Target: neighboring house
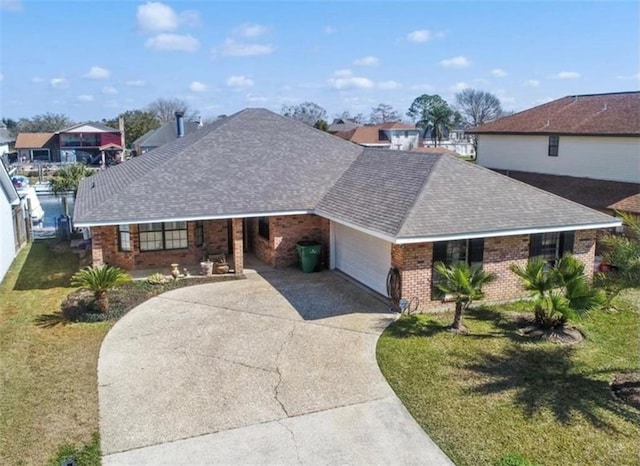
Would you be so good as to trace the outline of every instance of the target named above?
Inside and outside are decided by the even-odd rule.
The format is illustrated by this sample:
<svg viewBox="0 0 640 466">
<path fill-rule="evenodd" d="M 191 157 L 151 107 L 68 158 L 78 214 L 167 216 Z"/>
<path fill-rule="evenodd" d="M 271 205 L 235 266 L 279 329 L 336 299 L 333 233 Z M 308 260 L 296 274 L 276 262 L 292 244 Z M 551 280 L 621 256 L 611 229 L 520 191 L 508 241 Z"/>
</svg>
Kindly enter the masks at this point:
<svg viewBox="0 0 640 466">
<path fill-rule="evenodd" d="M 343 139 L 347 140 L 365 147 L 373 147 L 397 150 L 411 150 L 419 146 L 420 134 L 420 130 L 413 125 L 401 122 L 393 122 L 374 125 L 370 125 L 360 126 L 344 132 L 336 132 L 335 135 Z"/>
<path fill-rule="evenodd" d="M 15 146 L 18 151 L 19 161 L 28 162 L 82 162 L 96 164 L 103 162 L 107 163 L 117 160 L 123 149 L 123 132 L 99 123 L 88 122 L 76 125 L 54 133 L 18 133 Z"/>
<path fill-rule="evenodd" d="M 8 129 L 4 125 L 0 125 L 0 158 L 2 158 L 5 154 L 9 153 L 11 149 L 11 145 L 15 142 L 15 137 L 13 137 Z"/>
<path fill-rule="evenodd" d="M 179 133 L 178 129 L 179 125 L 178 120 L 175 121 L 167 122 L 155 129 L 149 131 L 132 143 L 132 147 L 135 151 L 137 155 L 141 155 L 159 147 L 177 138 Z M 199 121 L 189 121 L 183 123 L 183 135 L 186 136 L 198 130 L 203 124 Z"/>
<path fill-rule="evenodd" d="M 568 96 L 477 127 L 470 130 L 478 137 L 478 153 L 477 160 L 479 164 L 585 205 L 608 212 L 615 208 L 636 214 L 640 213 L 640 92 L 621 92 L 617 93 Z"/>
<path fill-rule="evenodd" d="M 1 282 L 16 256 L 18 252 L 27 241 L 27 222 L 29 217 L 25 200 L 21 200 L 3 163 L 0 163 L 0 224 L 3 226 L 0 229 L 0 280 Z"/>
<path fill-rule="evenodd" d="M 482 265 L 486 271 L 497 273 L 498 279 L 484 290 L 491 301 L 523 296 L 518 279 L 508 268 L 511 263 L 523 264 L 534 255 L 553 260 L 570 250 L 589 267 L 593 267 L 596 229 L 621 225 L 619 220 L 451 156 L 364 148 L 263 109 L 247 109 L 148 153 L 81 181 L 73 214 L 75 226 L 91 228 L 93 264 L 107 263 L 130 269 L 193 265 L 210 254 L 227 254 L 234 272 L 242 274 L 245 254 L 250 253 L 273 267 L 288 267 L 297 263 L 296 242 L 303 240 L 319 241 L 323 247 L 322 261 L 326 267 L 339 270 L 381 294 L 386 294 L 386 278 L 392 266 L 400 272 L 402 297 L 418 297 L 422 310 L 442 305 L 434 283 L 433 264 L 436 260 L 450 263 L 460 260 Z"/>
<path fill-rule="evenodd" d="M 422 146 L 427 148 L 438 147 L 442 147 L 465 157 L 475 157 L 475 147 L 473 137 L 465 132 L 465 130 L 461 128 L 456 128 L 451 130 L 444 129 L 444 136 L 442 140 L 437 142 L 437 146 L 432 137 L 431 129 L 426 131 L 422 142 Z"/>
<path fill-rule="evenodd" d="M 54 133 L 19 133 L 16 138 L 15 147 L 18 153 L 18 162 L 49 162 L 55 159 L 55 155 L 59 153 L 59 149 L 56 143 L 56 138 L 54 138 Z"/>
<path fill-rule="evenodd" d="M 347 132 L 357 128 L 363 126 L 363 125 L 354 121 L 350 119 L 340 118 L 335 118 L 332 123 L 328 127 L 327 132 L 334 134 L 340 132 Z"/>
</svg>

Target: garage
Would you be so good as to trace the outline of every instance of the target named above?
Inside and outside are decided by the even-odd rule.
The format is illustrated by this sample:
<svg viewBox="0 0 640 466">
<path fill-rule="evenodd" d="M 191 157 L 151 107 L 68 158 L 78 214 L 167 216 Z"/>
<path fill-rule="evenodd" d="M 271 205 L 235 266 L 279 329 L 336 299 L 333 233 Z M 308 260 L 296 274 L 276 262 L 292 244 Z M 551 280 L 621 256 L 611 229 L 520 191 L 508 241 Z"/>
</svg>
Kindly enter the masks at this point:
<svg viewBox="0 0 640 466">
<path fill-rule="evenodd" d="M 386 280 L 391 264 L 391 243 L 373 236 L 334 222 L 331 223 L 332 235 L 333 267 L 354 278 L 368 287 L 386 296 Z"/>
</svg>

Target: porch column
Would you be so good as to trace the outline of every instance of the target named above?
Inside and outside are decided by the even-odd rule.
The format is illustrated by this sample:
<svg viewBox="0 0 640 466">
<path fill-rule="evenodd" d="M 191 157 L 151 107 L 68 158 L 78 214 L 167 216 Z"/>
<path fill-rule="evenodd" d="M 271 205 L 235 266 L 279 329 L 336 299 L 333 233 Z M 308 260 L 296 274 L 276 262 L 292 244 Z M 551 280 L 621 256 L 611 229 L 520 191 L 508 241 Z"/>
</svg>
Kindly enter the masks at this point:
<svg viewBox="0 0 640 466">
<path fill-rule="evenodd" d="M 234 270 L 235 274 L 243 274 L 243 220 L 240 218 L 233 218 L 232 221 L 233 254 L 234 266 Z"/>
<path fill-rule="evenodd" d="M 103 256 L 102 243 L 102 228 L 98 227 L 92 227 L 91 230 L 91 235 L 92 243 L 91 241 L 92 264 L 94 266 L 100 266 L 104 264 Z"/>
</svg>

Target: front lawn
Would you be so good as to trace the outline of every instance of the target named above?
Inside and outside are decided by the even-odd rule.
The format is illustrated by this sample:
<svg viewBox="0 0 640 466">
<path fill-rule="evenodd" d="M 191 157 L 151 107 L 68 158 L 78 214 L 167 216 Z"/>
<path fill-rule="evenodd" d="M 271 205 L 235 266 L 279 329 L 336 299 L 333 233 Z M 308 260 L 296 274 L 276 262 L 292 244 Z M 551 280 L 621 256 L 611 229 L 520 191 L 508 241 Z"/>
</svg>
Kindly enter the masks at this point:
<svg viewBox="0 0 640 466">
<path fill-rule="evenodd" d="M 635 302 L 617 313 L 595 312 L 579 323 L 587 338 L 583 343 L 571 346 L 534 342 L 519 336 L 509 315 L 512 310 L 523 311 L 523 303 L 472 310 L 466 317 L 466 325 L 471 329 L 471 336 L 455 335 L 441 329 L 452 321 L 452 313 L 403 317 L 388 328 L 379 340 L 377 351 L 378 362 L 386 378 L 405 405 L 423 428 L 457 465 L 492 465 L 507 455 L 518 455 L 541 465 L 637 465 L 639 455 L 640 412 L 621 403 L 611 393 L 609 384 L 616 373 L 638 370 L 640 358 L 638 344 L 639 324 L 638 305 L 639 291 L 626 295 Z"/>
</svg>

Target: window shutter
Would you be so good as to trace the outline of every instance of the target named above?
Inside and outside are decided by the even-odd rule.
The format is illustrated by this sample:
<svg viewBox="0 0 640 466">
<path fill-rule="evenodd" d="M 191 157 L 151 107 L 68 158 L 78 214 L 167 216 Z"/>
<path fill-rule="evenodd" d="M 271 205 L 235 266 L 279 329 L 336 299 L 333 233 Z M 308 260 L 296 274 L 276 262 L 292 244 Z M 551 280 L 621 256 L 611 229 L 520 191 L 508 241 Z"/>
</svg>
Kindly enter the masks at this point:
<svg viewBox="0 0 640 466">
<path fill-rule="evenodd" d="M 530 234 L 529 254 L 529 258 L 540 256 L 542 253 L 542 234 Z"/>
<path fill-rule="evenodd" d="M 469 264 L 481 263 L 483 262 L 484 246 L 484 238 L 479 238 L 475 239 L 471 239 L 469 242 L 469 256 L 468 260 Z"/>
<path fill-rule="evenodd" d="M 562 233 L 560 237 L 560 247 L 559 249 L 560 253 L 560 257 L 566 253 L 573 253 L 575 234 L 576 233 L 572 231 L 568 231 Z"/>
<path fill-rule="evenodd" d="M 442 262 L 446 264 L 447 262 L 447 244 L 446 240 L 441 242 L 433 242 L 433 263 L 438 262 Z"/>
</svg>

